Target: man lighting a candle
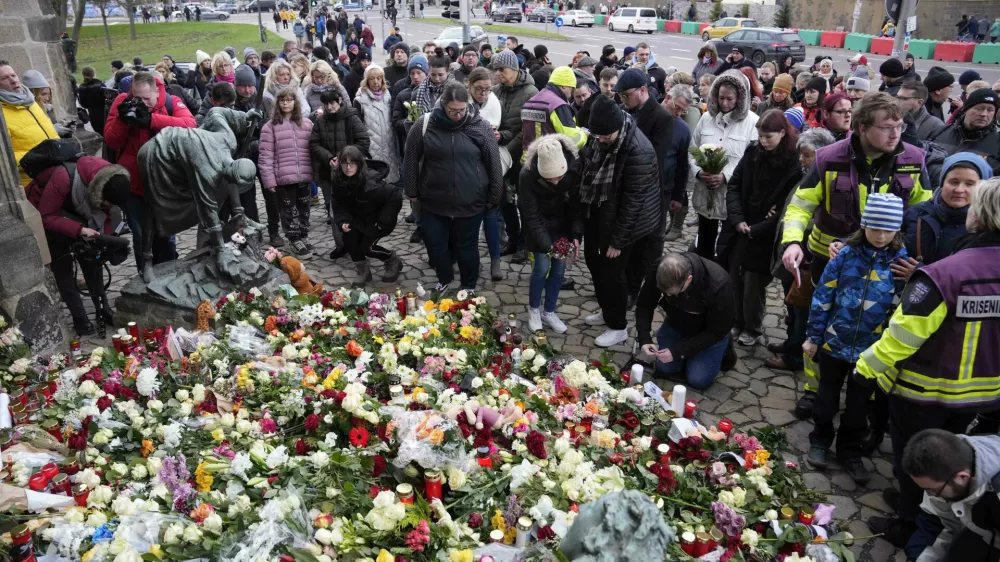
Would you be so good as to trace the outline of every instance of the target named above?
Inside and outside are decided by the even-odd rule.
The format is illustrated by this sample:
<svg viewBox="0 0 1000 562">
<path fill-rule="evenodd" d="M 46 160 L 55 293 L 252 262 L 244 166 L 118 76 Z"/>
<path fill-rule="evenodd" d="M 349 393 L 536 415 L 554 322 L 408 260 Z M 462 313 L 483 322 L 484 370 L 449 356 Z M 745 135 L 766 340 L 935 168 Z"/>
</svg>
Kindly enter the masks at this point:
<svg viewBox="0 0 1000 562">
<path fill-rule="evenodd" d="M 658 266 L 647 275 L 638 298 L 635 315 L 639 341 L 644 352 L 656 359 L 656 377 L 683 374 L 687 385 L 696 389 L 704 389 L 710 386 L 721 370 L 728 370 L 736 363 L 730 334 L 735 322 L 734 290 L 729 275 L 721 266 L 694 253 L 665 253 Z M 667 316 L 656 334 L 657 342 L 653 343 L 651 328 L 654 312 L 658 305 Z"/>
</svg>

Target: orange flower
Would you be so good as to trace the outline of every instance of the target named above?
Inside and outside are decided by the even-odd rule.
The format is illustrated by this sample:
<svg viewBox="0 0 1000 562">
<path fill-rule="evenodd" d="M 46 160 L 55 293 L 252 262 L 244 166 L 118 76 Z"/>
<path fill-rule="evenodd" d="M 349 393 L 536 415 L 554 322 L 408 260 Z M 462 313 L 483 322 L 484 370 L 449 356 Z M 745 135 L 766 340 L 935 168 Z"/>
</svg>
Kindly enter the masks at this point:
<svg viewBox="0 0 1000 562">
<path fill-rule="evenodd" d="M 214 513 L 214 507 L 210 504 L 206 503 L 202 503 L 196 508 L 192 511 L 190 515 L 191 519 L 198 523 L 203 522 L 206 518 Z"/>
<path fill-rule="evenodd" d="M 141 454 L 143 458 L 147 458 L 155 449 L 152 440 L 146 439 L 142 441 Z"/>
<path fill-rule="evenodd" d="M 444 432 L 440 429 L 433 429 L 430 433 L 428 440 L 434 445 L 439 445 L 443 442 L 444 436 Z"/>
<path fill-rule="evenodd" d="M 346 327 L 342 326 L 341 326 L 338 331 L 339 335 L 343 336 L 347 336 L 348 334 Z"/>
<path fill-rule="evenodd" d="M 272 315 L 267 317 L 264 326 L 264 330 L 270 333 L 277 330 L 277 317 Z"/>
<path fill-rule="evenodd" d="M 591 401 L 591 402 L 586 403 L 585 408 L 587 412 L 593 415 L 599 414 L 600 406 L 595 402 Z"/>
<path fill-rule="evenodd" d="M 363 348 L 354 340 L 350 340 L 346 346 L 346 350 L 349 356 L 355 358 L 359 357 L 363 352 Z"/>
</svg>

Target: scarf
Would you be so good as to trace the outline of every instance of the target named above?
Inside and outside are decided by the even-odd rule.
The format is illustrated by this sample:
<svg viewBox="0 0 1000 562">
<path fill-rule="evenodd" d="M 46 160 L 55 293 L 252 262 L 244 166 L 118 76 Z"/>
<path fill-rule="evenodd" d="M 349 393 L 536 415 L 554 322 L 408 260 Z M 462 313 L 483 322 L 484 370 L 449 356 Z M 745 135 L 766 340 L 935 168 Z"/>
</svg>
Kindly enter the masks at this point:
<svg viewBox="0 0 1000 562">
<path fill-rule="evenodd" d="M 71 200 L 74 208 L 80 216 L 85 218 L 87 223 L 86 226 L 103 233 L 104 224 L 106 217 L 105 213 L 98 208 L 95 210 L 91 205 L 87 186 L 85 186 L 78 171 L 75 171 L 70 178 L 72 182 L 71 191 Z"/>
<path fill-rule="evenodd" d="M 447 80 L 440 85 L 436 85 L 428 79 L 414 92 L 413 101 L 417 106 L 424 109 L 424 111 L 431 111 L 434 107 Z"/>
<path fill-rule="evenodd" d="M 381 90 L 377 92 L 371 92 L 372 97 L 376 100 L 380 102 L 383 98 L 385 93 L 385 90 Z"/>
<path fill-rule="evenodd" d="M 26 107 L 30 107 L 36 101 L 32 92 L 22 84 L 20 92 L 12 92 L 5 90 L 0 90 L 0 102 L 10 105 Z"/>
<path fill-rule="evenodd" d="M 631 116 L 625 115 L 623 126 L 619 133 L 618 139 L 612 146 L 608 147 L 598 142 L 597 147 L 593 152 L 585 170 L 581 190 L 581 201 L 589 205 L 596 201 L 599 205 L 605 202 L 614 191 L 614 180 L 616 176 L 617 153 L 623 144 L 626 137 L 634 125 Z"/>
<path fill-rule="evenodd" d="M 228 76 L 223 76 L 218 74 L 217 73 L 215 77 L 217 82 L 223 82 L 227 83 L 234 84 L 235 80 L 235 72 L 231 72 Z"/>
<path fill-rule="evenodd" d="M 968 214 L 969 205 L 958 209 L 950 207 L 942 201 L 940 189 L 934 194 L 933 199 L 935 214 L 944 226 L 964 225 Z"/>
</svg>

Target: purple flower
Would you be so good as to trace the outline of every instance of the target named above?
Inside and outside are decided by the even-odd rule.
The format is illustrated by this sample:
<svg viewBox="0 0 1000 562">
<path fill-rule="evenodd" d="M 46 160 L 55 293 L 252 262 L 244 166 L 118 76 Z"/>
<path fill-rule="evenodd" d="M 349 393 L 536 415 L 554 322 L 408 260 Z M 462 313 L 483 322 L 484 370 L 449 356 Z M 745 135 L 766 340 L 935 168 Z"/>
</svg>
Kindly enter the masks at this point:
<svg viewBox="0 0 1000 562">
<path fill-rule="evenodd" d="M 516 494 L 510 494 L 508 501 L 508 505 L 503 514 L 505 521 L 506 527 L 514 527 L 522 513 L 521 507 L 518 503 Z"/>
<path fill-rule="evenodd" d="M 836 507 L 835 505 L 827 504 L 817 504 L 815 508 L 813 524 L 818 525 L 827 525 L 832 521 L 834 512 Z"/>
<path fill-rule="evenodd" d="M 718 528 L 729 537 L 740 536 L 745 525 L 745 518 L 737 513 L 731 507 L 724 503 L 716 501 L 711 504 L 715 522 Z"/>
</svg>

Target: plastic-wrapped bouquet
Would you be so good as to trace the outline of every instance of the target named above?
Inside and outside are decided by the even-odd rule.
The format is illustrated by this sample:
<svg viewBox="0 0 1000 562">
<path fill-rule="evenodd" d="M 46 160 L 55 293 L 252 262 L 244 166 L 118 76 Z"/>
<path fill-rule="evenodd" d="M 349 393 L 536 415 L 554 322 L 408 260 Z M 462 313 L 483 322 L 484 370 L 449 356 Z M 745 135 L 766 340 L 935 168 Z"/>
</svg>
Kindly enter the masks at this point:
<svg viewBox="0 0 1000 562">
<path fill-rule="evenodd" d="M 704 144 L 699 147 L 691 148 L 690 152 L 694 158 L 696 165 L 701 168 L 703 172 L 710 174 L 720 174 L 728 163 L 728 158 L 722 145 L 708 144 Z M 709 196 L 708 203 L 708 209 L 714 208 L 714 198 Z"/>
</svg>

